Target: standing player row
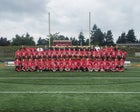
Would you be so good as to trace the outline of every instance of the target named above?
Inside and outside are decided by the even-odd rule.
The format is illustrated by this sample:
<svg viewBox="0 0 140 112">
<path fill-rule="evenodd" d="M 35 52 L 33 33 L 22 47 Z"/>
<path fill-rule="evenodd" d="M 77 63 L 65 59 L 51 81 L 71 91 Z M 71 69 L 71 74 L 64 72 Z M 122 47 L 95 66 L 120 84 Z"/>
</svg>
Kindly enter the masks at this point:
<svg viewBox="0 0 140 112">
<path fill-rule="evenodd" d="M 82 57 L 87 58 L 103 58 L 101 59 L 110 58 L 114 59 L 116 58 L 121 59 L 121 58 L 125 59 L 126 55 L 126 52 L 119 50 L 117 50 L 112 47 L 106 47 L 108 48 L 103 48 L 99 50 L 91 49 L 80 49 L 70 48 L 66 50 L 67 49 L 51 49 L 39 51 L 36 50 L 38 49 L 32 48 L 28 48 L 20 49 L 16 51 L 15 57 L 19 59 L 27 59 L 31 58 L 33 59 L 50 58 L 84 58 Z"/>
</svg>

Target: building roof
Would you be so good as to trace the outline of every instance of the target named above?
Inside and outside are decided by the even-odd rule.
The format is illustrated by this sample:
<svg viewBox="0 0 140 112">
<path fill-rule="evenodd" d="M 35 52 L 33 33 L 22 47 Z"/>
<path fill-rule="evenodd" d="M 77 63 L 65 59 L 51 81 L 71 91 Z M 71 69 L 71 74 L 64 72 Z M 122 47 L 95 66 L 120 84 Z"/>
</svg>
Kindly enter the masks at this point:
<svg viewBox="0 0 140 112">
<path fill-rule="evenodd" d="M 53 42 L 71 42 L 71 40 L 53 40 Z"/>
</svg>

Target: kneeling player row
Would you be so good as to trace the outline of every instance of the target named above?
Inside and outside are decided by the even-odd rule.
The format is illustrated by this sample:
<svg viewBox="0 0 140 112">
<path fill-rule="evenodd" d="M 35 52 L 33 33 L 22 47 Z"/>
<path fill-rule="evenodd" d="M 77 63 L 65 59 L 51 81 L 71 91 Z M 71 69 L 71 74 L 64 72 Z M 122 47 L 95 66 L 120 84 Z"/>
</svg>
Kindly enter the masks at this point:
<svg viewBox="0 0 140 112">
<path fill-rule="evenodd" d="M 63 59 L 56 60 L 54 59 L 36 59 L 21 59 L 23 60 L 16 59 L 15 61 L 16 71 L 47 71 L 71 71 L 75 70 L 82 71 L 99 71 L 103 72 L 105 71 L 109 71 L 116 72 L 114 71 L 122 72 L 124 67 L 124 61 L 123 59 L 119 60 L 117 59 L 109 61 L 110 60 L 103 59 L 105 60 L 98 59 L 94 60 L 88 59 L 77 60 L 67 59 L 69 60 Z"/>
</svg>

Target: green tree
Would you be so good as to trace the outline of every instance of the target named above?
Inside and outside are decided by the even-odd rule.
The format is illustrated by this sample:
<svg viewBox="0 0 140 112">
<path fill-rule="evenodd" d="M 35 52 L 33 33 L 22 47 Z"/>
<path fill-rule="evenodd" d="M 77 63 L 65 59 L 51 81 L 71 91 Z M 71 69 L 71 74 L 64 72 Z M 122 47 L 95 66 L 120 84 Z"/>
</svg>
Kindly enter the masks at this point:
<svg viewBox="0 0 140 112">
<path fill-rule="evenodd" d="M 8 40 L 6 39 L 8 38 L 1 37 L 0 40 L 0 46 L 6 46 L 10 45 L 10 41 Z"/>
<path fill-rule="evenodd" d="M 78 37 L 79 41 L 79 45 L 83 46 L 84 44 L 85 46 L 85 38 L 83 32 L 80 32 Z"/>
<path fill-rule="evenodd" d="M 128 32 L 127 36 L 126 34 L 127 43 L 137 43 L 137 40 L 133 29 L 130 29 Z"/>
<path fill-rule="evenodd" d="M 126 43 L 127 41 L 125 32 L 124 31 L 121 35 L 121 37 L 120 35 L 117 41 L 117 43 Z"/>
<path fill-rule="evenodd" d="M 109 31 L 108 29 L 107 34 L 104 34 L 105 38 L 104 37 L 105 41 L 105 45 L 109 46 L 114 45 L 113 35 L 110 29 Z"/>
<path fill-rule="evenodd" d="M 15 46 L 22 45 L 35 45 L 35 42 L 32 36 L 30 36 L 27 32 L 26 35 L 19 36 L 18 34 L 16 35 L 15 36 L 12 40 L 12 45 L 17 45 Z"/>
<path fill-rule="evenodd" d="M 37 45 L 48 45 L 49 42 L 48 39 L 43 39 L 40 37 L 37 42 Z"/>
<path fill-rule="evenodd" d="M 89 44 L 89 39 L 88 37 L 85 41 L 85 46 L 88 46 Z"/>
<path fill-rule="evenodd" d="M 91 31 L 91 45 L 96 45 L 103 46 L 104 44 L 104 35 L 100 28 L 99 28 L 95 25 L 94 25 L 92 30 Z"/>
<path fill-rule="evenodd" d="M 48 35 L 48 39 L 50 43 L 50 45 L 53 45 L 53 40 L 58 40 L 59 32 L 56 32 L 58 33 Z"/>
<path fill-rule="evenodd" d="M 77 46 L 79 42 L 78 39 L 74 38 L 76 37 L 71 37 L 70 40 L 72 41 L 72 45 L 73 45 Z"/>
</svg>

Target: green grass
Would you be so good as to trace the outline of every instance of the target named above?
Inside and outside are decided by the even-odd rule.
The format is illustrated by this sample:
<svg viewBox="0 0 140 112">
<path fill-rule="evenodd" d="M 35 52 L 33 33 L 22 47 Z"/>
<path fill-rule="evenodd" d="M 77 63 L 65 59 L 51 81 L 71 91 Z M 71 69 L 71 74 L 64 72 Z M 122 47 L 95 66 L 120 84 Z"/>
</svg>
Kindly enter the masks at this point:
<svg viewBox="0 0 140 112">
<path fill-rule="evenodd" d="M 20 72 L 22 73 L 15 72 L 13 67 L 8 67 L 0 66 L 0 112 L 64 112 L 94 112 L 140 112 L 140 94 L 135 92 L 140 92 L 140 67 L 136 66 L 139 63 L 132 64 L 134 65 L 121 73 L 108 73 L 91 72 L 93 73 L 87 72 L 55 72 L 57 73 L 49 72 L 44 72 L 40 73 L 34 72 Z M 102 93 L 100 92 L 133 92 L 135 93 Z M 22 92 L 20 93 L 8 93 L 9 92 Z M 91 92 L 98 92 L 96 93 L 89 93 Z M 6 91 L 7 93 L 1 93 Z M 54 92 L 60 92 L 58 93 L 52 93 Z M 70 92 L 76 92 L 74 93 L 68 93 Z M 28 93 L 21 93 L 26 92 Z M 36 93 L 41 92 L 43 93 Z"/>
</svg>

